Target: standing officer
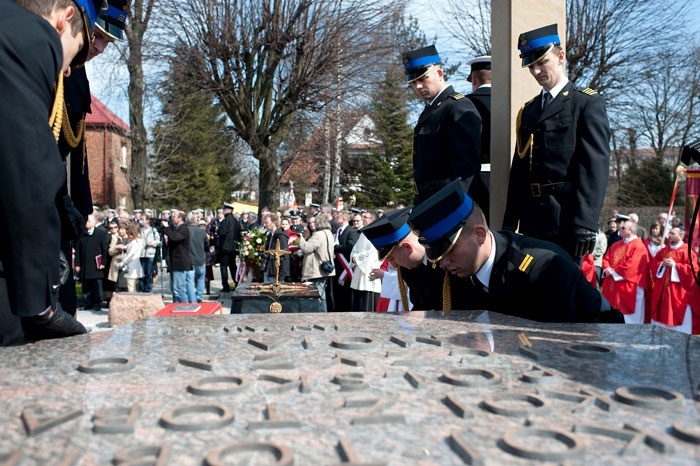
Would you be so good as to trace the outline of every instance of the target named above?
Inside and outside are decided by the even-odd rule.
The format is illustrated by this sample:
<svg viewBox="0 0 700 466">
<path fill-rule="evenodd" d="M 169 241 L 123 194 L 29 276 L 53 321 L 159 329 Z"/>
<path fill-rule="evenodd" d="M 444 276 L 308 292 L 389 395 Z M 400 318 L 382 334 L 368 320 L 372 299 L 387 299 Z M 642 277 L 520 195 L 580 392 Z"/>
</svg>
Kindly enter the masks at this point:
<svg viewBox="0 0 700 466">
<path fill-rule="evenodd" d="M 70 186 L 66 183 L 60 190 L 57 202 L 61 216 L 62 229 L 61 234 L 61 250 L 66 257 L 71 257 L 71 250 L 82 235 L 84 220 L 93 211 L 85 142 L 85 115 L 90 112 L 91 94 L 85 67 L 81 65 L 72 69 L 71 75 L 64 79 L 64 98 L 65 102 L 63 120 L 59 142 L 59 149 L 64 162 L 67 166 Z M 94 38 L 89 47 L 87 61 L 102 53 L 111 42 L 122 39 L 127 15 L 127 0 L 88 0 L 94 2 L 97 15 L 94 28 Z M 59 301 L 66 312 L 74 315 L 77 308 L 77 299 L 72 274 L 68 274 L 67 282 L 59 290 Z"/>
<path fill-rule="evenodd" d="M 234 205 L 224 202 L 223 207 L 224 217 L 220 224 L 218 231 L 220 252 L 219 253 L 220 269 L 222 284 L 222 292 L 227 293 L 231 291 L 228 280 L 228 271 L 230 270 L 231 276 L 234 280 L 234 288 L 238 285 L 235 281 L 237 268 L 236 263 L 236 255 L 240 246 L 242 239 L 240 222 L 233 216 Z"/>
<path fill-rule="evenodd" d="M 490 189 L 490 145 L 491 123 L 491 85 L 492 81 L 491 60 L 491 56 L 480 56 L 467 61 L 466 64 L 470 66 L 470 72 L 466 80 L 471 83 L 473 92 L 466 96 L 472 102 L 479 113 L 482 122 L 481 133 L 481 179 L 487 189 Z"/>
<path fill-rule="evenodd" d="M 454 179 L 461 178 L 470 186 L 470 194 L 486 206 L 488 205 L 488 191 L 481 181 L 479 176 L 481 164 L 481 119 L 472 102 L 447 84 L 436 47 L 432 45 L 403 53 L 403 59 L 407 81 L 426 105 L 414 129 L 413 168 L 413 177 L 417 193 L 414 200 L 416 206 L 448 184 Z"/>
<path fill-rule="evenodd" d="M 593 251 L 599 216 L 607 185 L 610 150 L 609 146 L 610 132 L 604 99 L 591 89 L 577 90 L 565 75 L 565 53 L 561 46 L 556 23 L 520 35 L 518 43 L 523 64 L 542 87 L 542 92 L 522 107 L 517 118 L 516 150 L 512 162 L 503 228 L 514 232 L 518 227 L 522 234 L 554 242 L 563 248 L 579 263 L 582 256 Z"/>
</svg>

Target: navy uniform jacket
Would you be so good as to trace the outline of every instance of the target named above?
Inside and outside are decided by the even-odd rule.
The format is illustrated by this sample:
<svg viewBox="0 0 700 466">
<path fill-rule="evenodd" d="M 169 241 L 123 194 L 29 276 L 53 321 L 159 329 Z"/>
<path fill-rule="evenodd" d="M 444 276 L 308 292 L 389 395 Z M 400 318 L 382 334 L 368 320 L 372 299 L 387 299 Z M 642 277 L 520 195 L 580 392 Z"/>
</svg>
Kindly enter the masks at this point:
<svg viewBox="0 0 700 466">
<path fill-rule="evenodd" d="M 478 112 L 481 118 L 482 129 L 481 132 L 481 164 L 490 163 L 490 145 L 491 123 L 491 86 L 481 87 L 466 96 L 474 105 Z"/>
<path fill-rule="evenodd" d="M 75 206 L 84 218 L 93 212 L 93 203 L 91 195 L 87 158 L 84 154 L 85 149 L 83 140 L 74 148 L 70 147 L 62 131 L 59 141 L 59 149 L 64 160 L 70 160 L 70 195 Z M 90 113 L 91 99 L 89 83 L 84 66 L 71 71 L 70 77 L 64 79 L 64 98 L 71 128 L 76 134 L 79 123 L 84 120 L 86 113 Z"/>
<path fill-rule="evenodd" d="M 575 227 L 584 227 L 597 232 L 600 211 L 604 200 L 607 185 L 610 153 L 609 143 L 611 135 L 603 97 L 590 90 L 579 91 L 569 82 L 543 113 L 541 94 L 523 106 L 517 135 L 518 141 L 511 168 L 506 209 L 502 228 L 514 231 L 519 226 L 521 234 L 555 242 L 571 253 L 573 244 L 571 235 Z M 530 135 L 534 135 L 531 149 L 526 147 Z M 524 152 L 520 157 L 519 149 Z"/>
<path fill-rule="evenodd" d="M 58 284 L 60 239 L 60 221 L 55 202 L 58 191 L 65 180 L 65 172 L 54 137 L 48 123 L 54 98 L 54 87 L 61 69 L 63 54 L 60 38 L 49 22 L 21 7 L 13 1 L 1 0 L 0 6 L 0 93 L 3 99 L 0 108 L 0 218 L 5 220 L 0 233 L 0 274 L 6 279 L 10 311 L 15 315 L 30 316 L 41 313 L 50 305 L 56 305 Z M 0 303 L 0 307 L 7 309 L 7 303 Z"/>
<path fill-rule="evenodd" d="M 242 239 L 240 222 L 231 213 L 227 213 L 224 217 L 218 229 L 219 243 L 221 251 L 228 254 L 237 252 Z"/>
<path fill-rule="evenodd" d="M 438 267 L 434 268 L 431 265 L 422 264 L 413 269 L 401 268 L 402 277 L 409 290 L 409 297 L 413 306 L 412 310 L 439 310 L 443 309 L 442 294 L 443 281 L 445 271 Z"/>
<path fill-rule="evenodd" d="M 473 189 L 469 189 L 469 193 L 478 204 L 488 199 L 488 192 L 479 179 L 481 159 L 481 118 L 471 101 L 453 90 L 452 86 L 448 86 L 437 98 L 433 104 L 422 112 L 414 129 L 413 170 L 413 177 L 418 190 L 413 204 L 417 205 L 457 178 L 462 178 L 473 185 Z"/>
<path fill-rule="evenodd" d="M 462 279 L 465 286 L 458 286 L 452 281 L 451 292 L 453 309 L 484 309 L 541 322 L 599 322 L 604 301 L 599 291 L 586 280 L 579 268 L 566 252 L 554 244 L 506 231 L 493 232 L 496 250 L 487 296 L 479 297 L 468 279 Z"/>
</svg>

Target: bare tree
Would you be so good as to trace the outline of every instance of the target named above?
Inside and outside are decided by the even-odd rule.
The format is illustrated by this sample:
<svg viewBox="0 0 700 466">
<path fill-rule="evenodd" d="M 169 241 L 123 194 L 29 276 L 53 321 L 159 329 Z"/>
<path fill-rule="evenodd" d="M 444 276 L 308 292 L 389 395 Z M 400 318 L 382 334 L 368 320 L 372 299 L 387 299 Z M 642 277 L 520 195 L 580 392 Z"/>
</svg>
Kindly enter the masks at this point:
<svg viewBox="0 0 700 466">
<path fill-rule="evenodd" d="M 176 46 L 189 48 L 193 73 L 198 73 L 198 83 L 218 97 L 231 121 L 234 130 L 250 147 L 254 157 L 259 161 L 260 206 L 276 207 L 280 174 L 278 149 L 287 136 L 295 113 L 301 110 L 319 110 L 359 85 L 366 85 L 372 60 L 368 56 L 376 51 L 373 32 L 382 24 L 398 0 L 331 0 L 320 2 L 305 0 L 271 0 L 249 1 L 225 0 L 183 0 L 182 8 L 178 9 L 180 28 Z M 354 80 L 347 79 L 346 75 L 360 76 Z"/>
<path fill-rule="evenodd" d="M 442 8 L 445 20 L 441 23 L 450 36 L 463 46 L 457 54 L 462 53 L 464 58 L 470 58 L 474 56 L 491 55 L 491 0 L 471 0 L 467 2 L 446 1 Z"/>
<path fill-rule="evenodd" d="M 566 57 L 568 78 L 579 86 L 596 88 L 600 93 L 621 89 L 635 83 L 640 63 L 656 63 L 660 52 L 677 48 L 677 44 L 682 43 L 684 38 L 683 12 L 687 10 L 691 0 L 567 0 Z"/>
<path fill-rule="evenodd" d="M 136 206 L 142 205 L 147 183 L 148 151 L 148 135 L 144 119 L 144 103 L 145 91 L 144 68 L 144 38 L 158 0 L 133 0 L 130 5 L 129 18 L 127 22 L 128 52 L 126 59 L 129 76 L 128 94 L 129 98 L 129 115 L 131 134 L 132 161 L 129 176 L 133 201 Z"/>
</svg>

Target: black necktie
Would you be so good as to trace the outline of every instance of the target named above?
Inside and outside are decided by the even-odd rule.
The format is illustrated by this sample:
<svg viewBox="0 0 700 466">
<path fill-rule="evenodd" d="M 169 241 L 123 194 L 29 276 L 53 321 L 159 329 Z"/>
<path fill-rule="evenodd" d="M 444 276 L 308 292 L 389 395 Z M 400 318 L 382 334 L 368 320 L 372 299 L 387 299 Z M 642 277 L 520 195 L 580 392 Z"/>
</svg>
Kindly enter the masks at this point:
<svg viewBox="0 0 700 466">
<path fill-rule="evenodd" d="M 551 102 L 552 101 L 552 97 L 551 93 L 547 92 L 545 92 L 544 95 L 543 106 L 543 110 L 547 108 Z"/>
</svg>

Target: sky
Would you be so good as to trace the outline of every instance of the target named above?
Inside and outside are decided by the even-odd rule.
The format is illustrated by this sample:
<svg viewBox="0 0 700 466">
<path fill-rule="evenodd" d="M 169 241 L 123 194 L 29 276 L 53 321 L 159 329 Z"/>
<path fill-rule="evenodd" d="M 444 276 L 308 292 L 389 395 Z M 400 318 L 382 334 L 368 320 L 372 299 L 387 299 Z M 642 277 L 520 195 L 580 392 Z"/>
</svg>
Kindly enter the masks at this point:
<svg viewBox="0 0 700 466">
<path fill-rule="evenodd" d="M 128 101 L 127 96 L 128 74 L 124 65 L 118 65 L 121 61 L 116 47 L 110 46 L 104 54 L 95 58 L 86 65 L 88 76 L 90 80 L 92 92 L 124 121 L 128 124 Z M 455 51 L 458 47 L 441 26 L 441 19 L 445 13 L 444 4 L 450 0 L 411 0 L 406 12 L 417 18 L 426 36 L 430 38 L 437 36 L 436 47 L 441 54 L 449 54 Z M 693 10 L 689 11 L 688 19 L 696 31 L 697 42 L 700 42 L 700 2 L 695 1 L 693 5 Z M 472 88 L 461 72 L 450 78 L 450 82 L 459 92 L 468 93 Z M 146 109 L 146 118 L 152 120 L 155 112 L 150 109 Z M 463 8 L 468 8 L 471 1 L 462 2 Z M 679 54 L 684 48 L 679 47 Z"/>
</svg>

